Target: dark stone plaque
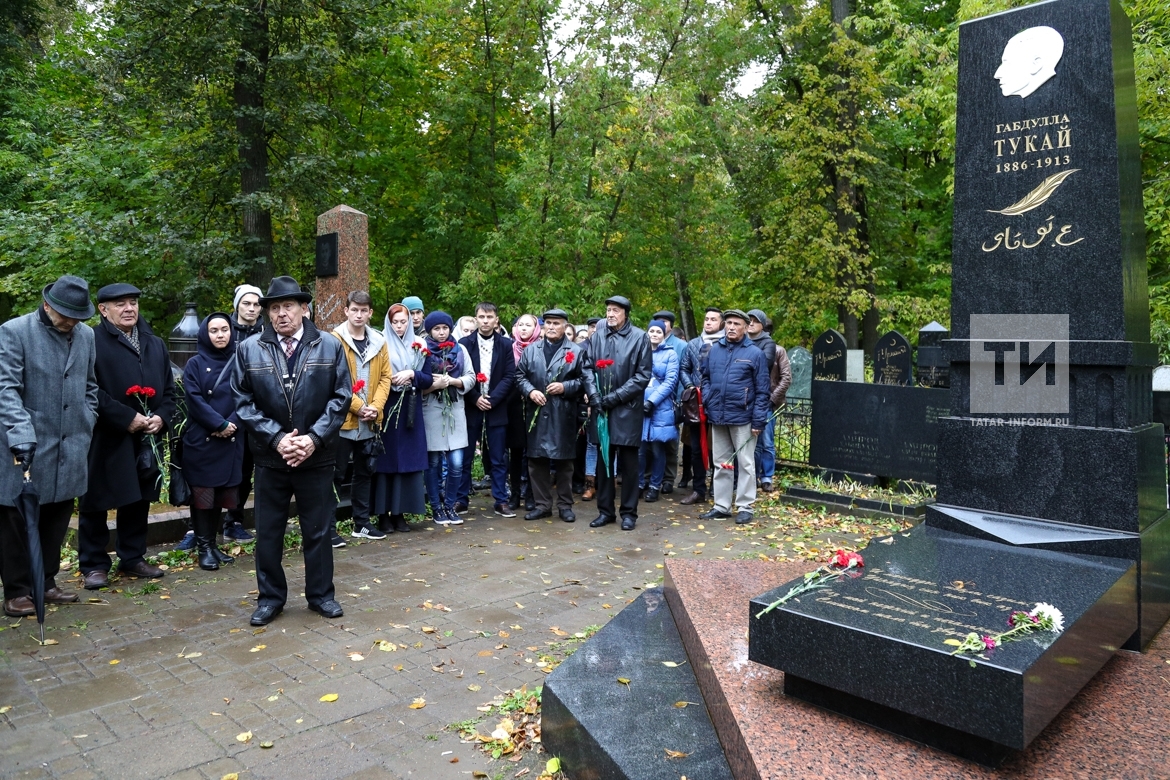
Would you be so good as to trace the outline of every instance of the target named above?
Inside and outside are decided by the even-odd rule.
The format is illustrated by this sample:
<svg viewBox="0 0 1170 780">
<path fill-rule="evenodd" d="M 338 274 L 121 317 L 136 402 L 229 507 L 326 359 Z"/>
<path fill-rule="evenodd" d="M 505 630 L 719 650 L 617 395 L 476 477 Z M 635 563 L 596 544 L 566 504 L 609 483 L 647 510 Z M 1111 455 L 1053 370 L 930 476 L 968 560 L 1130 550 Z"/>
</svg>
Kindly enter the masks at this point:
<svg viewBox="0 0 1170 780">
<path fill-rule="evenodd" d="M 951 327 L 956 338 L 966 339 L 972 313 L 1069 314 L 1071 339 L 1149 341 L 1149 328 L 1139 152 L 1130 22 L 1116 0 L 1056 0 L 965 23 L 960 28 L 956 153 Z M 1039 72 L 1030 75 L 1024 60 L 1039 64 Z"/>
<path fill-rule="evenodd" d="M 795 580 L 750 601 L 749 659 L 791 675 L 1016 751 L 1025 748 L 1136 629 L 1136 566 L 1130 561 L 1009 546 L 921 525 L 908 533 L 873 542 L 863 552 L 866 564 L 826 587 L 800 596 L 758 619 L 756 614 L 800 581 Z M 1036 633 L 976 656 L 955 657 L 945 639 L 960 640 L 970 632 L 993 635 L 1005 631 L 1011 611 L 1032 609 L 1038 601 L 1053 604 L 1064 614 L 1065 631 Z M 876 725 L 896 730 L 898 723 L 892 719 Z M 929 733 L 915 736 L 929 743 Z"/>
<path fill-rule="evenodd" d="M 316 277 L 336 277 L 339 272 L 339 236 L 337 231 L 316 236 Z"/>
<path fill-rule="evenodd" d="M 936 321 L 933 321 L 918 331 L 917 366 L 917 381 L 919 385 L 927 387 L 948 387 L 949 362 L 942 342 L 950 337 L 949 331 Z"/>
<path fill-rule="evenodd" d="M 813 382 L 813 395 L 810 464 L 827 469 L 933 483 L 937 481 L 937 459 L 938 421 L 949 409 L 949 391 L 938 389 L 857 383 Z"/>
<path fill-rule="evenodd" d="M 811 398 L 812 368 L 812 354 L 805 347 L 798 346 L 788 352 L 792 377 L 791 383 L 786 397 L 804 399 Z"/>
<path fill-rule="evenodd" d="M 878 384 L 907 386 L 912 384 L 912 350 L 909 341 L 898 331 L 890 331 L 880 338 L 873 352 L 874 374 L 874 383 Z"/>
<path fill-rule="evenodd" d="M 847 372 L 847 356 L 846 344 L 843 336 L 835 330 L 829 329 L 823 333 L 815 340 L 812 351 L 813 365 L 812 379 L 819 380 L 845 381 Z"/>
</svg>

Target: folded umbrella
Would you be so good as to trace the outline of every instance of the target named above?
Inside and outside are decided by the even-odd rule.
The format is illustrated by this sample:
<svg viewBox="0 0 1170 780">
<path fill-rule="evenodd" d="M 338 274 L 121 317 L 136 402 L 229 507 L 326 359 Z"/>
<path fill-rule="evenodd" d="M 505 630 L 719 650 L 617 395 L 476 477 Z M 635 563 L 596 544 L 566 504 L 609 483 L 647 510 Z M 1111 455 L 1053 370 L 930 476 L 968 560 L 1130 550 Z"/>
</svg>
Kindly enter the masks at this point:
<svg viewBox="0 0 1170 780">
<path fill-rule="evenodd" d="M 608 413 L 603 411 L 598 415 L 597 426 L 598 446 L 602 457 L 606 475 L 612 478 L 613 474 L 610 463 L 610 436 L 608 426 Z"/>
<path fill-rule="evenodd" d="M 45 598 L 45 577 L 44 562 L 39 530 L 39 518 L 40 512 L 39 495 L 30 477 L 30 472 L 26 470 L 24 474 L 24 481 L 21 491 L 15 499 L 15 507 L 26 523 L 30 574 L 32 582 L 32 593 L 40 634 L 40 642 L 44 644 Z"/>
</svg>

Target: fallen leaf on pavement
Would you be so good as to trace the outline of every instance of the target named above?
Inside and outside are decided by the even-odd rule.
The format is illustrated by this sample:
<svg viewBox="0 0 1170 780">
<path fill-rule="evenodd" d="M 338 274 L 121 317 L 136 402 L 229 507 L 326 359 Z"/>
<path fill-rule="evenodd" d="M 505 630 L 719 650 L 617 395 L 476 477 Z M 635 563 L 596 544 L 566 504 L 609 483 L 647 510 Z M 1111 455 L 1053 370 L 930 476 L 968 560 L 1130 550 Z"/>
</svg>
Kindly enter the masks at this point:
<svg viewBox="0 0 1170 780">
<path fill-rule="evenodd" d="M 673 706 L 677 708 L 684 708 L 689 705 L 693 705 L 697 706 L 699 703 L 684 701 L 675 702 Z"/>
<path fill-rule="evenodd" d="M 676 668 L 688 662 L 682 662 L 664 661 L 663 665 L 669 668 Z"/>
<path fill-rule="evenodd" d="M 334 702 L 338 700 L 339 696 L 335 693 L 324 694 L 318 701 L 325 702 Z"/>
<path fill-rule="evenodd" d="M 263 749 L 271 749 L 275 744 L 271 741 L 264 741 L 258 745 Z"/>
<path fill-rule="evenodd" d="M 247 731 L 241 733 L 236 736 L 236 740 L 242 743 L 246 743 L 250 741 L 253 737 L 252 731 Z"/>
<path fill-rule="evenodd" d="M 425 698 L 420 697 L 413 700 L 409 707 L 409 708 L 414 709 L 421 709 L 426 706 Z"/>
<path fill-rule="evenodd" d="M 665 753 L 667 758 L 685 758 L 690 754 L 684 752 L 676 751 L 664 748 Z"/>
<path fill-rule="evenodd" d="M 266 644 L 259 644 L 251 648 L 250 652 L 254 653 L 266 648 Z"/>
</svg>

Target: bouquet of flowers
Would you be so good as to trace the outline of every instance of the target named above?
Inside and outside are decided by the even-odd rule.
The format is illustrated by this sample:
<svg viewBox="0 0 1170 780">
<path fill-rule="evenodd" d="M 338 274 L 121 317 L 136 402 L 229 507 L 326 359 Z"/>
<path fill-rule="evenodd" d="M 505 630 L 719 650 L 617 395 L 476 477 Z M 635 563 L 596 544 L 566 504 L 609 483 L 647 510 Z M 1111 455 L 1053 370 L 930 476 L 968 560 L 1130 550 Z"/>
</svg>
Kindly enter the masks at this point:
<svg viewBox="0 0 1170 780">
<path fill-rule="evenodd" d="M 575 359 L 575 354 L 570 350 L 565 353 L 564 360 L 556 365 L 553 374 L 549 380 L 548 384 L 560 381 L 563 372 L 568 370 Z M 540 414 L 540 407 L 537 407 L 534 413 L 527 429 L 529 432 L 533 429 Z"/>
<path fill-rule="evenodd" d="M 141 451 L 138 456 L 137 469 L 140 476 L 145 477 L 152 476 L 157 470 L 156 487 L 160 486 L 165 499 L 169 486 L 169 461 L 165 447 L 161 446 L 156 434 L 142 434 L 140 440 L 150 446 Z M 126 395 L 137 400 L 144 416 L 149 418 L 155 415 L 149 408 L 149 399 L 153 398 L 157 393 L 154 387 L 135 385 L 126 390 Z"/>
<path fill-rule="evenodd" d="M 455 341 L 447 340 L 436 345 L 437 352 L 435 365 L 431 373 L 449 376 L 458 374 L 458 346 Z M 442 404 L 443 430 L 454 430 L 455 424 L 453 409 L 455 391 L 448 388 L 438 393 Z"/>
<path fill-rule="evenodd" d="M 756 614 L 757 619 L 781 605 L 798 596 L 813 590 L 825 587 L 852 570 L 864 567 L 864 559 L 860 554 L 837 549 L 828 563 L 811 572 L 805 574 L 803 581 L 792 587 L 785 595 L 778 599 Z"/>
<path fill-rule="evenodd" d="M 414 385 L 409 385 L 404 388 L 392 387 L 392 392 L 396 392 L 398 396 L 395 402 L 387 411 L 385 417 L 387 424 L 397 425 L 405 399 L 410 395 L 410 402 L 408 408 L 407 428 L 413 428 L 415 407 L 413 402 L 414 394 Z M 424 367 L 431 354 L 427 347 L 415 341 L 411 346 L 414 354 L 411 370 L 418 372 Z"/>
<path fill-rule="evenodd" d="M 1009 630 L 995 635 L 980 635 L 972 631 L 961 641 L 951 638 L 944 640 L 944 644 L 957 647 L 950 655 L 959 655 L 965 653 L 974 653 L 986 659 L 985 652 L 993 650 L 1006 642 L 1018 640 L 1029 634 L 1042 631 L 1048 631 L 1058 635 L 1064 629 L 1064 620 L 1062 612 L 1052 605 L 1042 602 L 1036 604 L 1031 611 L 1016 610 L 1011 613 L 1008 619 Z M 976 663 L 972 659 L 969 664 L 974 667 Z"/>
</svg>

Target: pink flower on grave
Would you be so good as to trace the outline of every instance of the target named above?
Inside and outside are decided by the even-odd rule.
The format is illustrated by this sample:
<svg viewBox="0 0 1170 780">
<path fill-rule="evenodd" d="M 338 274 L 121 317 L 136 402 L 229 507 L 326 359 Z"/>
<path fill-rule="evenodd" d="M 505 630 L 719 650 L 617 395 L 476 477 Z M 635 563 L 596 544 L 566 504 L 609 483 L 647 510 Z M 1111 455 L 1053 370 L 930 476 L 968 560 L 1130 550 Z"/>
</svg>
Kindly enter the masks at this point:
<svg viewBox="0 0 1170 780">
<path fill-rule="evenodd" d="M 982 636 L 982 641 L 986 649 L 989 650 L 995 649 L 997 645 L 996 639 L 988 635 Z"/>
</svg>

